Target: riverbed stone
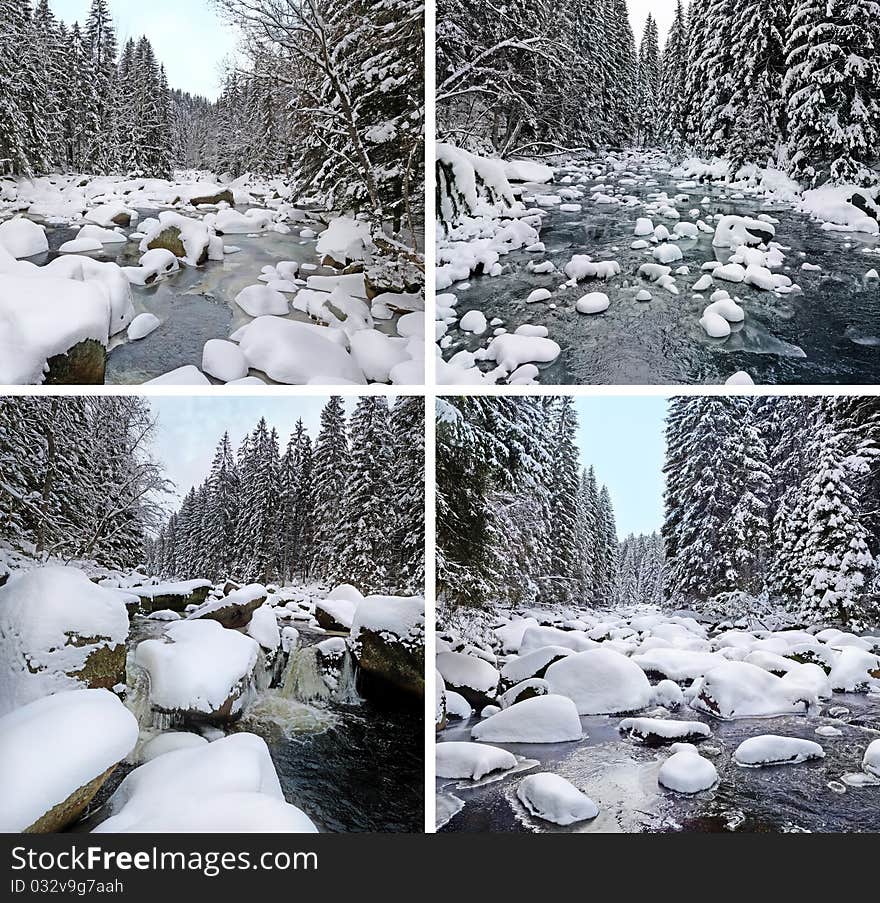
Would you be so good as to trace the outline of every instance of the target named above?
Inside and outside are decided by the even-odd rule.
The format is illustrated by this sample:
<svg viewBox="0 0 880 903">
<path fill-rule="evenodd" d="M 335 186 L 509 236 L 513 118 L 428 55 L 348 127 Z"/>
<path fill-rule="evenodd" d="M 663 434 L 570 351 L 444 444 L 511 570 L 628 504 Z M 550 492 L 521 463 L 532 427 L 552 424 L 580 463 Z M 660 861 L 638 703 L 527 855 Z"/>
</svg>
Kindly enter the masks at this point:
<svg viewBox="0 0 880 903">
<path fill-rule="evenodd" d="M 106 369 L 107 353 L 103 344 L 95 340 L 89 339 L 75 345 L 67 352 L 48 359 L 48 371 L 43 384 L 52 386 L 71 385 L 104 385 Z"/>
<path fill-rule="evenodd" d="M 188 256 L 181 237 L 180 229 L 174 226 L 167 227 L 155 238 L 147 245 L 148 250 L 164 249 L 169 251 L 179 258 L 184 259 Z M 209 248 L 206 246 L 203 250 L 197 262 L 197 266 L 202 266 L 207 262 L 209 254 Z"/>
<path fill-rule="evenodd" d="M 78 820 L 118 765 L 114 764 L 103 773 L 75 791 L 68 798 L 51 809 L 22 832 L 28 834 L 42 834 L 59 833 L 73 824 Z"/>
</svg>

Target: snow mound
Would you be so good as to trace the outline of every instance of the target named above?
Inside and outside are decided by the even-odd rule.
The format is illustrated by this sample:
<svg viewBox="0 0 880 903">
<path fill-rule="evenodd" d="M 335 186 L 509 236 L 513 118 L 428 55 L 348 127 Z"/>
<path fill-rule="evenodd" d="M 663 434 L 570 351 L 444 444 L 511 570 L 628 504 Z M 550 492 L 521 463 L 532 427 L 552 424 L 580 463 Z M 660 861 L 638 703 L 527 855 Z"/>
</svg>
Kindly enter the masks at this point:
<svg viewBox="0 0 880 903">
<path fill-rule="evenodd" d="M 865 771 L 880 778 L 880 739 L 875 739 L 868 746 L 863 757 L 862 766 Z"/>
<path fill-rule="evenodd" d="M 145 763 L 154 759 L 161 755 L 181 749 L 200 747 L 206 745 L 208 741 L 199 734 L 181 731 L 170 731 L 158 735 L 144 745 L 141 751 L 141 762 Z"/>
<path fill-rule="evenodd" d="M 49 246 L 44 227 L 24 218 L 18 217 L 0 223 L 0 244 L 13 258 L 22 259 L 48 252 Z"/>
<path fill-rule="evenodd" d="M 96 828 L 95 833 L 317 833 L 316 827 L 302 811 L 286 803 L 265 741 L 253 734 L 237 733 L 205 745 L 171 751 L 142 765 L 127 775 L 107 804 L 111 816 Z"/>
<path fill-rule="evenodd" d="M 165 636 L 170 642 L 146 639 L 136 647 L 135 662 L 150 674 L 150 702 L 162 710 L 213 714 L 231 700 L 231 713 L 239 712 L 241 704 L 240 692 L 252 673 L 257 662 L 259 647 L 253 639 L 233 630 L 226 630 L 215 620 L 178 621 L 167 628 Z"/>
<path fill-rule="evenodd" d="M 557 695 L 546 695 L 521 701 L 491 716 L 472 728 L 471 734 L 474 739 L 482 741 L 508 743 L 553 743 L 580 740 L 583 734 L 576 707 L 570 699 Z"/>
<path fill-rule="evenodd" d="M 284 295 L 266 285 L 253 285 L 242 290 L 235 298 L 235 303 L 240 307 L 250 316 L 255 318 L 263 316 L 278 315 L 283 316 L 289 312 L 288 302 Z"/>
<path fill-rule="evenodd" d="M 452 779 L 468 779 L 477 781 L 493 771 L 508 770 L 516 766 L 516 756 L 501 748 L 464 741 L 465 742 L 445 742 L 436 744 L 436 773 L 438 777 Z"/>
<path fill-rule="evenodd" d="M 594 648 L 599 645 L 584 633 L 579 631 L 567 631 L 552 627 L 536 626 L 529 626 L 523 633 L 519 649 L 521 655 L 538 650 L 546 646 L 561 647 L 580 652 Z"/>
<path fill-rule="evenodd" d="M 739 661 L 730 661 L 717 666 L 696 681 L 691 690 L 691 707 L 724 720 L 728 720 L 804 713 L 808 705 L 817 703 L 816 696 L 805 687 L 789 683 L 755 665 Z"/>
<path fill-rule="evenodd" d="M 80 569 L 47 565 L 11 577 L 0 590 L 0 681 L 0 715 L 52 693 L 81 688 L 82 683 L 74 676 L 84 669 L 90 656 L 94 653 L 124 645 L 128 635 L 129 625 L 125 593 L 95 585 Z"/>
<path fill-rule="evenodd" d="M 634 711 L 647 707 L 652 701 L 652 688 L 644 672 L 640 667 L 624 655 L 611 649 L 597 648 L 569 656 L 551 665 L 546 671 L 545 678 L 552 694 L 560 694 L 573 700 L 580 715 L 611 714 Z"/>
<path fill-rule="evenodd" d="M 663 763 L 658 774 L 658 783 L 670 790 L 685 794 L 693 794 L 710 789 L 718 782 L 718 773 L 713 763 L 700 755 L 692 745 L 685 743 L 672 745 L 673 754 Z"/>
<path fill-rule="evenodd" d="M 0 718 L 0 796 L 4 802 L 0 810 L 0 832 L 22 833 L 55 807 L 66 801 L 74 792 L 90 783 L 129 754 L 138 740 L 138 722 L 113 693 L 103 689 L 80 689 L 43 697 L 20 707 Z"/>
<path fill-rule="evenodd" d="M 447 686 L 466 689 L 490 696 L 494 696 L 499 682 L 499 672 L 488 662 L 478 657 L 456 652 L 442 652 L 437 657 L 437 667 Z"/>
<path fill-rule="evenodd" d="M 790 764 L 798 764 L 810 760 L 824 758 L 825 752 L 818 743 L 804 739 L 771 735 L 759 735 L 743 741 L 734 752 L 734 760 L 738 765 L 750 767 Z"/>
<path fill-rule="evenodd" d="M 363 261 L 366 255 L 366 250 L 371 244 L 369 224 L 347 217 L 338 217 L 330 222 L 327 229 L 319 236 L 316 246 L 317 253 L 322 256 L 327 256 L 344 265 L 350 262 Z"/>
<path fill-rule="evenodd" d="M 641 718 L 626 718 L 619 723 L 618 730 L 632 737 L 655 742 L 669 740 L 677 740 L 681 741 L 699 737 L 703 738 L 711 735 L 711 730 L 705 723 L 696 721 L 684 721 L 645 717 Z"/>
<path fill-rule="evenodd" d="M 526 776 L 517 787 L 517 796 L 520 801 L 532 815 L 547 821 L 563 826 L 595 818 L 599 813 L 599 809 L 593 801 L 567 780 L 559 775 L 551 773 L 541 773 Z"/>
<path fill-rule="evenodd" d="M 501 670 L 501 677 L 507 684 L 517 684 L 524 680 L 543 674 L 549 664 L 560 658 L 570 655 L 573 650 L 568 647 L 553 645 L 542 645 L 541 647 L 520 655 L 505 663 Z"/>
<path fill-rule="evenodd" d="M 731 214 L 724 216 L 718 221 L 712 243 L 714 247 L 726 248 L 736 251 L 741 245 L 754 246 L 771 242 L 775 236 L 775 229 L 773 225 L 764 221 Z"/>
</svg>

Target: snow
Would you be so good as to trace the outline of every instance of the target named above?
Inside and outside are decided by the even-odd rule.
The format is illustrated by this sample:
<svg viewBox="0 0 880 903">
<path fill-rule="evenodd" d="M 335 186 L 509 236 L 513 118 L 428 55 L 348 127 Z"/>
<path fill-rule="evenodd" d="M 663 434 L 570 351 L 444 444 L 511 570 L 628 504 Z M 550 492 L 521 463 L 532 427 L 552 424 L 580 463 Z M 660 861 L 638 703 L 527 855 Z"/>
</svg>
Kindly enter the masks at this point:
<svg viewBox="0 0 880 903">
<path fill-rule="evenodd" d="M 205 745 L 171 751 L 143 764 L 127 775 L 107 804 L 111 817 L 97 826 L 96 833 L 317 833 L 316 827 L 302 811 L 285 802 L 281 787 L 265 741 L 253 734 L 236 733 Z"/>
<path fill-rule="evenodd" d="M 203 350 L 202 369 L 205 373 L 223 382 L 228 382 L 245 378 L 248 374 L 249 368 L 244 355 L 237 345 L 229 341 L 218 339 L 213 339 L 206 342 Z"/>
<path fill-rule="evenodd" d="M 253 285 L 242 290 L 235 298 L 235 303 L 250 316 L 255 318 L 264 316 L 279 315 L 286 315 L 289 311 L 288 301 L 283 294 L 267 286 L 261 285 Z"/>
<path fill-rule="evenodd" d="M 721 654 L 668 647 L 660 647 L 633 655 L 632 660 L 646 672 L 656 672 L 673 681 L 691 680 L 703 676 L 711 669 L 725 662 L 725 658 Z"/>
<path fill-rule="evenodd" d="M 663 679 L 656 684 L 653 688 L 652 704 L 672 709 L 678 708 L 684 701 L 684 696 L 682 691 L 677 683 L 669 679 Z"/>
<path fill-rule="evenodd" d="M 537 620 L 533 618 L 520 618 L 500 627 L 494 629 L 494 633 L 504 652 L 507 653 L 515 653 L 519 652 L 525 631 L 529 628 L 538 626 Z"/>
<path fill-rule="evenodd" d="M 249 636 L 255 640 L 266 650 L 273 651 L 278 648 L 281 643 L 281 637 L 277 622 L 272 606 L 265 603 L 254 611 L 246 629 Z"/>
<path fill-rule="evenodd" d="M 533 677 L 555 659 L 572 654 L 572 648 L 555 645 L 542 645 L 541 647 L 522 654 L 505 663 L 501 670 L 501 677 L 506 683 L 517 684 L 526 679 Z"/>
<path fill-rule="evenodd" d="M 546 183 L 552 181 L 555 171 L 550 167 L 532 160 L 512 160 L 504 163 L 504 173 L 507 180 L 532 183 Z"/>
<path fill-rule="evenodd" d="M 601 313 L 608 309 L 610 302 L 609 298 L 606 294 L 599 292 L 595 292 L 585 295 L 576 302 L 576 309 L 579 313 L 590 314 Z"/>
<path fill-rule="evenodd" d="M 136 647 L 135 662 L 150 674 L 150 700 L 153 705 L 164 710 L 196 711 L 209 714 L 216 711 L 243 686 L 252 674 L 257 661 L 258 645 L 253 639 L 233 630 L 227 630 L 214 620 L 184 620 L 167 627 L 165 638 L 171 641 L 145 640 Z"/>
<path fill-rule="evenodd" d="M 169 731 L 160 734 L 147 742 L 142 748 L 140 759 L 142 763 L 148 762 L 162 755 L 177 750 L 198 747 L 206 745 L 208 741 L 201 735 L 189 732 Z"/>
<path fill-rule="evenodd" d="M 159 248 L 147 252 L 141 257 L 138 267 L 127 267 L 122 270 L 131 284 L 142 285 L 151 284 L 160 277 L 176 273 L 180 268 L 178 260 L 172 252 L 166 249 Z"/>
<path fill-rule="evenodd" d="M 85 225 L 80 230 L 77 236 L 77 240 L 88 239 L 95 240 L 102 245 L 107 244 L 126 244 L 128 240 L 124 233 L 111 229 L 104 228 L 96 225 Z"/>
<path fill-rule="evenodd" d="M 171 211 L 161 211 L 158 220 L 147 220 L 141 225 L 145 236 L 140 245 L 140 250 L 145 253 L 150 250 L 149 245 L 166 229 L 177 228 L 180 233 L 180 238 L 186 253 L 185 262 L 191 266 L 197 266 L 209 250 L 212 234 L 208 227 L 200 220 L 192 219 Z"/>
<path fill-rule="evenodd" d="M 133 225 L 139 220 L 139 215 L 136 210 L 121 203 L 115 202 L 98 206 L 91 209 L 85 214 L 85 219 L 102 227 L 108 229 L 114 225 L 117 218 L 129 218 L 129 225 Z"/>
<path fill-rule="evenodd" d="M 416 370 L 405 377 L 404 381 L 413 381 L 424 382 L 424 362 L 411 360 L 408 339 L 388 336 L 375 329 L 361 329 L 350 336 L 351 355 L 366 379 L 371 382 L 386 383 L 393 381 L 392 372 L 410 363 L 415 364 Z"/>
<path fill-rule="evenodd" d="M 724 720 L 804 713 L 808 704 L 815 704 L 817 698 L 804 687 L 786 682 L 755 665 L 738 661 L 730 661 L 713 668 L 696 681 L 692 689 L 691 707 Z"/>
<path fill-rule="evenodd" d="M 750 767 L 790 764 L 798 764 L 810 760 L 824 758 L 825 754 L 821 746 L 813 741 L 798 738 L 773 735 L 759 735 L 743 741 L 734 752 L 734 760 L 738 765 Z"/>
<path fill-rule="evenodd" d="M 707 737 L 711 735 L 711 731 L 706 723 L 695 721 L 685 721 L 645 717 L 638 718 L 626 718 L 621 721 L 618 726 L 619 731 L 644 740 L 684 740 L 696 737 Z"/>
<path fill-rule="evenodd" d="M 483 334 L 488 327 L 486 319 L 482 312 L 475 310 L 470 310 L 461 319 L 459 323 L 459 328 L 464 331 L 479 335 Z"/>
<path fill-rule="evenodd" d="M 880 739 L 875 739 L 870 743 L 865 752 L 862 762 L 862 768 L 867 772 L 879 778 L 880 778 Z"/>
<path fill-rule="evenodd" d="M 467 742 L 445 742 L 435 745 L 436 775 L 441 778 L 454 779 L 466 779 L 478 781 L 491 772 L 512 769 L 518 764 L 516 758 L 512 753 L 497 747 Z"/>
<path fill-rule="evenodd" d="M 342 598 L 335 598 L 328 597 L 327 599 L 316 602 L 316 610 L 320 609 L 328 613 L 334 620 L 345 628 L 350 630 L 356 610 L 360 603 L 358 600 Z"/>
<path fill-rule="evenodd" d="M 753 246 L 765 243 L 773 239 L 775 235 L 775 228 L 767 222 L 731 214 L 722 217 L 717 223 L 713 240 L 713 246 L 720 248 L 726 248 L 736 251 L 741 245 Z"/>
<path fill-rule="evenodd" d="M 198 589 L 213 586 L 209 580 L 195 579 L 187 581 L 162 583 L 135 587 L 133 591 L 140 597 L 150 599 L 162 596 L 189 596 Z"/>
<path fill-rule="evenodd" d="M 496 668 L 481 658 L 456 652 L 444 652 L 437 655 L 437 667 L 447 686 L 470 689 L 478 693 L 494 696 L 497 689 L 500 675 Z"/>
<path fill-rule="evenodd" d="M 620 274 L 621 270 L 620 264 L 615 261 L 593 261 L 589 255 L 574 255 L 564 269 L 569 278 L 572 285 L 580 281 L 595 278 L 605 280 Z"/>
<path fill-rule="evenodd" d="M 18 708 L 0 718 L 0 796 L 4 800 L 0 812 L 0 831 L 8 833 L 23 832 L 56 806 L 64 802 L 77 790 L 87 785 L 129 754 L 138 741 L 138 724 L 135 718 L 112 692 L 102 689 L 78 689 L 42 697 Z"/>
<path fill-rule="evenodd" d="M 17 217 L 0 223 L 0 244 L 13 258 L 22 259 L 48 252 L 49 246 L 44 227 L 22 217 Z"/>
<path fill-rule="evenodd" d="M 63 243 L 59 249 L 59 253 L 66 253 L 81 254 L 99 251 L 103 249 L 102 243 L 96 239 L 86 238 L 80 238 Z"/>
<path fill-rule="evenodd" d="M 558 825 L 565 826 L 578 822 L 595 818 L 599 813 L 599 809 L 593 801 L 567 780 L 559 775 L 545 772 L 527 776 L 517 786 L 517 796 L 520 801 L 532 815 Z"/>
<path fill-rule="evenodd" d="M 396 596 L 371 595 L 364 598 L 357 606 L 352 622 L 350 635 L 352 643 L 356 645 L 360 630 L 368 630 L 394 640 L 403 640 L 417 638 L 423 636 L 425 619 L 425 602 L 423 597 L 419 596 L 404 597 Z"/>
<path fill-rule="evenodd" d="M 845 646 L 841 651 L 828 676 L 829 683 L 834 690 L 845 692 L 853 692 L 865 689 L 872 681 L 871 673 L 880 670 L 880 657 L 853 646 Z M 880 683 L 877 679 L 873 678 L 875 682 Z"/>
<path fill-rule="evenodd" d="M 446 706 L 447 716 L 467 720 L 472 716 L 473 710 L 471 706 L 462 695 L 454 691 L 446 690 Z"/>
<path fill-rule="evenodd" d="M 532 291 L 526 299 L 526 303 L 528 304 L 546 301 L 552 299 L 552 293 L 546 289 L 537 289 Z"/>
<path fill-rule="evenodd" d="M 237 234 L 239 235 L 256 234 L 268 231 L 284 233 L 289 232 L 289 227 L 275 222 L 276 215 L 273 211 L 261 209 L 250 209 L 244 213 L 234 210 L 224 210 L 215 214 L 208 214 L 203 221 L 221 235 Z"/>
<path fill-rule="evenodd" d="M 194 385 L 210 385 L 210 381 L 193 365 L 188 365 L 176 369 L 154 379 L 147 381 L 144 385 L 169 385 L 173 386 Z"/>
<path fill-rule="evenodd" d="M 344 334 L 336 330 L 300 323 L 278 317 L 266 316 L 255 320 L 239 332 L 241 349 L 250 367 L 264 372 L 276 382 L 292 385 L 318 384 L 330 380 L 340 380 L 360 385 L 366 382 L 361 370 L 343 345 Z"/>
<path fill-rule="evenodd" d="M 804 192 L 796 208 L 816 219 L 833 231 L 859 232 L 871 235 L 880 234 L 878 223 L 880 211 L 870 194 L 864 189 L 854 185 L 839 185 L 828 183 L 815 189 Z M 851 202 L 856 193 L 860 196 L 864 207 L 874 211 L 874 216 L 869 216 Z"/>
<path fill-rule="evenodd" d="M 92 653 L 104 648 L 113 648 L 126 642 L 129 627 L 126 592 L 97 586 L 82 571 L 72 567 L 46 566 L 14 574 L 0 590 L 0 655 L 5 665 L 0 671 L 0 715 L 49 694 L 65 690 L 79 689 L 82 685 L 76 678 L 68 676 L 81 670 Z M 87 638 L 91 641 L 77 647 L 70 642 L 78 638 Z"/>
<path fill-rule="evenodd" d="M 554 743 L 580 740 L 583 734 L 576 707 L 572 701 L 566 697 L 551 694 L 521 701 L 503 710 L 474 726 L 471 731 L 472 738 L 480 741 L 508 743 Z"/>
<path fill-rule="evenodd" d="M 597 644 L 584 633 L 579 631 L 567 631 L 552 627 L 535 625 L 527 627 L 522 636 L 519 651 L 523 655 L 546 646 L 554 646 L 563 647 L 578 652 L 594 648 Z"/>
<path fill-rule="evenodd" d="M 671 747 L 673 754 L 665 760 L 658 773 L 658 783 L 670 790 L 685 794 L 693 794 L 710 789 L 719 781 L 716 767 L 707 759 L 701 756 L 691 744 L 679 743 Z"/>
<path fill-rule="evenodd" d="M 153 313 L 142 313 L 136 317 L 128 327 L 127 334 L 129 341 L 137 341 L 145 338 L 161 326 L 161 322 Z"/>
<path fill-rule="evenodd" d="M 555 341 L 545 338 L 506 333 L 493 339 L 487 349 L 482 350 L 475 355 L 478 359 L 494 360 L 503 371 L 510 372 L 527 363 L 549 363 L 555 360 L 561 352 L 561 348 Z"/>
<path fill-rule="evenodd" d="M 322 256 L 329 256 L 339 263 L 344 264 L 351 262 L 364 260 L 366 249 L 371 243 L 369 225 L 365 222 L 346 217 L 338 217 L 330 222 L 327 229 L 319 236 L 316 246 L 317 253 Z"/>
<path fill-rule="evenodd" d="M 0 274 L 0 384 L 42 384 L 48 360 L 70 350 L 81 342 L 93 340 L 106 347 L 109 343 L 110 317 L 106 295 L 93 283 L 83 283 L 61 278 L 22 278 Z"/>
<path fill-rule="evenodd" d="M 650 705 L 652 698 L 652 688 L 641 668 L 624 655 L 609 648 L 595 648 L 569 656 L 551 665 L 546 671 L 545 678 L 552 693 L 566 696 L 574 701 L 579 715 L 601 714 L 611 714 L 639 710 Z"/>
</svg>

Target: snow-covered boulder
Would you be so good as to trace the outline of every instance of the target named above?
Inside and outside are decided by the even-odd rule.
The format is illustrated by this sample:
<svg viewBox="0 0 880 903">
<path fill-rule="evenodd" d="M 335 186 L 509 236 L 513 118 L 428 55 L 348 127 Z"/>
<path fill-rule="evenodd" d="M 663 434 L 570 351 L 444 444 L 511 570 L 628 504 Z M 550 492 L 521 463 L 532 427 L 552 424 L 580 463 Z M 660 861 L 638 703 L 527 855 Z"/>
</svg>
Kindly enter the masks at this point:
<svg viewBox="0 0 880 903">
<path fill-rule="evenodd" d="M 524 655 L 547 646 L 551 646 L 567 648 L 575 652 L 580 652 L 597 647 L 598 643 L 588 637 L 583 631 L 568 631 L 553 627 L 545 626 L 528 627 L 524 632 L 520 646 L 520 654 Z"/>
<path fill-rule="evenodd" d="M 868 773 L 880 778 L 880 739 L 875 739 L 870 743 L 865 752 L 862 763 L 862 768 Z"/>
<path fill-rule="evenodd" d="M 556 695 L 546 695 L 522 701 L 491 716 L 473 727 L 471 733 L 473 738 L 481 741 L 501 743 L 553 743 L 580 740 L 583 734 L 576 707 L 570 699 Z"/>
<path fill-rule="evenodd" d="M 0 244 L 14 259 L 21 259 L 34 256 L 48 252 L 49 246 L 44 227 L 22 217 L 17 217 L 0 223 Z"/>
<path fill-rule="evenodd" d="M 167 628 L 164 640 L 146 640 L 137 645 L 134 661 L 150 675 L 150 703 L 158 712 L 178 714 L 187 720 L 226 723 L 241 716 L 246 693 L 253 679 L 259 650 L 257 642 L 235 630 L 228 630 L 212 619 L 176 621 Z"/>
<path fill-rule="evenodd" d="M 133 587 L 131 591 L 141 599 L 142 607 L 147 613 L 164 609 L 182 612 L 190 605 L 200 605 L 204 603 L 212 586 L 211 581 L 197 579 L 189 581 L 155 584 L 147 586 Z"/>
<path fill-rule="evenodd" d="M 425 598 L 418 596 L 407 597 L 374 595 L 365 597 L 355 610 L 350 632 L 350 648 L 361 670 L 361 681 L 359 685 L 366 697 L 374 692 L 379 698 L 391 691 L 398 691 L 408 698 L 424 697 L 425 669 Z"/>
<path fill-rule="evenodd" d="M 195 733 L 182 731 L 169 731 L 162 733 L 145 743 L 140 752 L 140 762 L 143 763 L 151 761 L 161 755 L 178 750 L 204 746 L 208 743 L 205 737 Z"/>
<path fill-rule="evenodd" d="M 735 750 L 733 758 L 738 765 L 749 767 L 756 767 L 789 764 L 798 764 L 806 761 L 823 758 L 825 754 L 821 746 L 813 741 L 798 738 L 773 735 L 760 735 L 744 740 Z"/>
<path fill-rule="evenodd" d="M 127 267 L 122 270 L 130 283 L 138 285 L 151 285 L 161 278 L 168 276 L 179 271 L 180 267 L 177 256 L 169 250 L 162 248 L 148 251 L 142 256 L 137 267 Z"/>
<path fill-rule="evenodd" d="M 511 753 L 498 747 L 470 742 L 444 742 L 437 744 L 435 749 L 436 773 L 438 777 L 450 779 L 466 779 L 479 781 L 486 775 L 496 771 L 505 771 L 516 767 L 516 757 Z"/>
<path fill-rule="evenodd" d="M 547 668 L 553 663 L 572 654 L 572 648 L 554 645 L 546 645 L 515 657 L 506 662 L 501 670 L 501 678 L 503 686 L 509 688 L 527 679 L 543 677 Z"/>
<path fill-rule="evenodd" d="M 541 678 L 529 678 L 512 686 L 498 697 L 500 708 L 507 708 L 523 700 L 539 696 L 547 695 L 550 691 L 547 681 Z"/>
<path fill-rule="evenodd" d="M 274 610 L 271 605 L 265 603 L 254 611 L 246 629 L 247 635 L 256 640 L 267 653 L 274 653 L 281 646 L 281 636 Z"/>
<path fill-rule="evenodd" d="M 805 713 L 808 705 L 817 703 L 817 697 L 808 688 L 795 684 L 791 684 L 755 665 L 740 661 L 729 661 L 715 667 L 696 681 L 691 689 L 690 707 L 724 720 Z"/>
<path fill-rule="evenodd" d="M 363 601 L 363 597 L 356 588 L 344 584 L 336 588 L 326 599 L 317 601 L 315 605 L 315 617 L 318 623 L 323 629 L 331 631 L 346 632 L 350 631 L 357 607 Z M 357 594 L 358 598 L 353 594 Z"/>
<path fill-rule="evenodd" d="M 517 786 L 517 796 L 520 801 L 533 816 L 563 826 L 595 818 L 599 813 L 599 809 L 593 801 L 566 779 L 559 775 L 545 772 L 527 776 Z"/>
<path fill-rule="evenodd" d="M 0 590 L 0 708 L 1 714 L 53 693 L 85 687 L 109 689 L 125 680 L 125 643 L 128 635 L 129 623 L 125 592 L 97 586 L 80 570 L 70 567 L 46 566 L 12 576 Z"/>
<path fill-rule="evenodd" d="M 254 612 L 264 604 L 267 598 L 267 589 L 262 584 L 251 584 L 235 589 L 222 598 L 209 600 L 188 615 L 189 620 L 206 619 L 216 621 L 228 629 L 239 629 L 247 627 L 250 622 Z"/>
<path fill-rule="evenodd" d="M 301 810 L 285 802 L 279 780 L 264 739 L 248 733 L 236 733 L 203 746 L 174 750 L 145 763 L 127 775 L 107 804 L 110 817 L 95 829 L 96 833 L 317 833 L 315 825 Z"/>
<path fill-rule="evenodd" d="M 500 678 L 499 672 L 493 665 L 479 657 L 457 652 L 442 652 L 437 657 L 437 667 L 441 674 L 447 687 L 461 694 L 473 706 L 481 708 L 495 699 Z"/>
<path fill-rule="evenodd" d="M 168 251 L 192 266 L 201 266 L 208 261 L 211 247 L 212 233 L 202 221 L 189 218 L 172 211 L 164 211 L 159 214 L 158 220 L 148 220 L 141 225 L 145 236 L 140 245 L 140 251 L 145 252 L 160 249 Z"/>
<path fill-rule="evenodd" d="M 473 709 L 466 699 L 460 694 L 450 690 L 445 690 L 446 708 L 447 717 L 463 720 L 469 720 L 473 714 Z M 439 679 L 442 681 L 442 674 Z"/>
<path fill-rule="evenodd" d="M 135 209 L 118 202 L 114 202 L 98 206 L 91 209 L 85 214 L 85 219 L 104 228 L 115 226 L 127 227 L 132 226 L 138 221 L 139 215 Z"/>
<path fill-rule="evenodd" d="M 658 774 L 658 783 L 670 790 L 689 795 L 711 789 L 718 781 L 718 773 L 712 762 L 701 756 L 693 745 L 686 743 L 677 743 L 671 747 L 672 755 L 664 761 Z"/>
<path fill-rule="evenodd" d="M 285 316 L 289 311 L 288 301 L 283 294 L 265 285 L 252 285 L 242 290 L 235 298 L 235 303 L 250 316 L 255 318 L 272 315 Z"/>
<path fill-rule="evenodd" d="M 618 726 L 619 731 L 631 737 L 657 744 L 674 741 L 688 741 L 705 738 L 711 736 L 711 731 L 708 725 L 702 722 L 645 717 L 636 717 L 622 719 Z"/>
<path fill-rule="evenodd" d="M 43 697 L 22 706 L 0 718 L 0 833 L 52 833 L 61 831 L 77 820 L 115 767 L 132 751 L 138 740 L 138 721 L 114 694 L 105 689 L 79 689 Z"/>
<path fill-rule="evenodd" d="M 341 331 L 292 321 L 281 317 L 265 316 L 255 320 L 237 333 L 242 351 L 250 367 L 264 372 L 276 382 L 292 385 L 320 384 L 330 382 L 363 385 L 366 381 L 361 369 L 346 349 L 346 335 Z"/>
<path fill-rule="evenodd" d="M 880 657 L 874 654 L 854 646 L 845 646 L 841 651 L 828 677 L 829 682 L 833 690 L 841 692 L 863 692 L 872 686 L 880 686 Z"/>
<path fill-rule="evenodd" d="M 495 629 L 494 633 L 504 653 L 520 653 L 520 648 L 525 631 L 530 627 L 538 627 L 538 622 L 534 617 L 516 619 Z"/>
<path fill-rule="evenodd" d="M 545 677 L 552 693 L 565 696 L 573 700 L 579 714 L 612 714 L 636 711 L 650 705 L 652 698 L 652 688 L 643 670 L 626 656 L 612 649 L 600 647 L 569 656 L 553 664 L 547 669 Z"/>
<path fill-rule="evenodd" d="M 128 339 L 132 342 L 142 340 L 151 334 L 161 326 L 161 321 L 152 313 L 146 312 L 137 316 L 128 327 L 127 334 Z"/>
<path fill-rule="evenodd" d="M 695 679 L 704 675 L 710 670 L 726 661 L 725 657 L 718 653 L 702 652 L 670 647 L 659 647 L 645 652 L 633 655 L 631 660 L 649 675 L 671 680 L 676 682 Z"/>
<path fill-rule="evenodd" d="M 327 229 L 321 234 L 316 245 L 316 251 L 323 259 L 326 264 L 340 269 L 353 262 L 364 261 L 366 254 L 366 250 L 371 244 L 369 223 L 347 217 L 338 217 L 330 222 Z"/>
<path fill-rule="evenodd" d="M 211 339 L 206 342 L 203 349 L 202 370 L 207 374 L 225 383 L 229 383 L 247 377 L 249 369 L 248 364 L 241 350 L 235 343 L 221 339 Z"/>
<path fill-rule="evenodd" d="M 727 248 L 734 251 L 743 245 L 754 246 L 772 241 L 775 236 L 775 229 L 773 225 L 764 221 L 731 214 L 724 216 L 718 221 L 713 239 L 713 246 L 721 248 Z"/>
</svg>

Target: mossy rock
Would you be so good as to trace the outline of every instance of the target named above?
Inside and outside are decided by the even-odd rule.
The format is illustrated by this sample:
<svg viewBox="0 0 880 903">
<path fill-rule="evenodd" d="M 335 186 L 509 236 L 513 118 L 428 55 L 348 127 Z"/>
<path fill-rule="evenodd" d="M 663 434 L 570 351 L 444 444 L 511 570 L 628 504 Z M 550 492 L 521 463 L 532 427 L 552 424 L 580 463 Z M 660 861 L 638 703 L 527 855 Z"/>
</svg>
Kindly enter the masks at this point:
<svg viewBox="0 0 880 903">
<path fill-rule="evenodd" d="M 112 220 L 113 223 L 124 228 L 131 226 L 131 215 L 124 212 L 119 212 Z"/>
<path fill-rule="evenodd" d="M 57 386 L 68 385 L 104 385 L 106 369 L 107 353 L 103 344 L 95 340 L 89 339 L 75 345 L 67 352 L 48 359 L 48 371 L 43 385 Z"/>
<path fill-rule="evenodd" d="M 188 256 L 182 240 L 180 229 L 174 226 L 165 229 L 147 245 L 148 250 L 164 249 L 169 251 L 179 258 L 184 259 Z M 198 267 L 207 263 L 209 252 L 207 245 L 203 250 L 197 262 Z"/>
<path fill-rule="evenodd" d="M 425 663 L 424 644 L 412 644 L 390 639 L 377 632 L 362 628 L 359 632 L 356 653 L 359 669 L 359 689 L 365 697 L 378 702 L 397 697 L 403 697 L 413 701 L 423 699 L 425 690 Z"/>
<path fill-rule="evenodd" d="M 231 190 L 227 189 L 213 195 L 209 195 L 193 198 L 190 201 L 191 206 L 214 205 L 215 206 L 225 202 L 231 206 L 235 206 L 235 199 Z"/>
<path fill-rule="evenodd" d="M 54 807 L 22 832 L 28 834 L 41 834 L 58 833 L 76 822 L 92 801 L 98 792 L 118 765 L 114 764 L 103 773 L 78 789 L 65 800 Z M 59 752 L 63 755 L 63 749 Z"/>
<path fill-rule="evenodd" d="M 119 644 L 112 646 L 104 644 L 89 654 L 83 667 L 79 671 L 70 673 L 70 676 L 76 678 L 91 689 L 106 689 L 111 690 L 119 684 L 125 682 L 126 674 L 126 644 Z M 77 646 L 92 645 L 100 642 L 100 638 L 78 638 L 71 644 Z"/>
</svg>

